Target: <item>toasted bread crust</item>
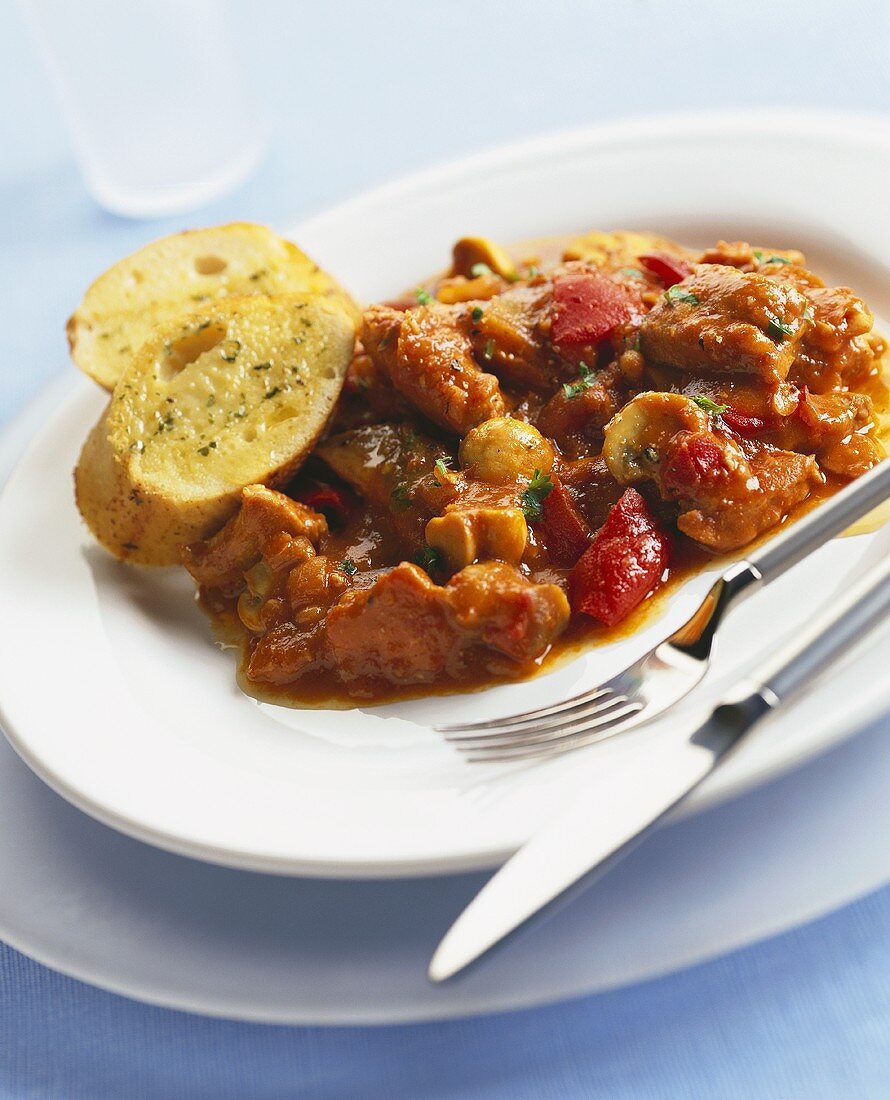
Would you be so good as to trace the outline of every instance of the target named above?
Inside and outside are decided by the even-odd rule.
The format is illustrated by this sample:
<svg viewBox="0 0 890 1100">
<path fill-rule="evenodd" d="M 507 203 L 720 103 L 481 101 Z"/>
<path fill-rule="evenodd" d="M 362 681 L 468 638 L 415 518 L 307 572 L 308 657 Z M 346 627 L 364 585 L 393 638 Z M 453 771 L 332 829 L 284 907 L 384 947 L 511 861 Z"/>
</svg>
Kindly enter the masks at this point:
<svg viewBox="0 0 890 1100">
<path fill-rule="evenodd" d="M 358 309 L 343 289 L 296 246 L 260 225 L 233 223 L 225 226 L 188 230 L 155 241 L 115 264 L 92 283 L 79 306 L 67 322 L 66 331 L 74 364 L 109 391 L 155 327 L 175 317 L 199 311 L 224 298 L 309 292 L 338 299 L 358 322 Z"/>
<path fill-rule="evenodd" d="M 354 346 L 353 319 L 337 298 L 301 294 L 276 297 L 225 298 L 201 312 L 158 327 L 122 375 L 107 408 L 87 439 L 74 474 L 77 508 L 100 543 L 119 559 L 147 566 L 178 563 L 182 545 L 211 535 L 235 512 L 242 488 L 249 484 L 281 485 L 292 475 L 315 444 L 336 401 Z"/>
</svg>

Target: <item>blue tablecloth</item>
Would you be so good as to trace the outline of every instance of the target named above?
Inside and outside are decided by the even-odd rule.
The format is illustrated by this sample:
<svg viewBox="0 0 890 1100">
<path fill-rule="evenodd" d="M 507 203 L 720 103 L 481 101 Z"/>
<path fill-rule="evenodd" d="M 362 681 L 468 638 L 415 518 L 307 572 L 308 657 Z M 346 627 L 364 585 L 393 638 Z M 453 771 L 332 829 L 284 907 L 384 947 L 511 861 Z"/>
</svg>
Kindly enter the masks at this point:
<svg viewBox="0 0 890 1100">
<path fill-rule="evenodd" d="M 436 7 L 357 2 L 236 4 L 247 64 L 273 130 L 270 153 L 256 177 L 234 195 L 183 218 L 139 224 L 105 215 L 84 193 L 57 110 L 14 6 L 0 8 L 0 271 L 3 354 L 0 364 L 0 424 L 13 414 L 65 364 L 62 322 L 90 277 L 133 247 L 184 224 L 246 218 L 284 225 L 359 189 L 424 164 L 539 131 L 656 110 L 778 104 L 886 111 L 890 106 L 886 61 L 890 39 L 890 12 L 883 4 L 808 2 L 602 4 L 553 0 L 548 4 L 456 1 Z M 277 1028 L 217 1021 L 148 1007 L 83 986 L 0 946 L 0 1092 L 9 1097 L 449 1097 L 881 1097 L 890 1095 L 890 890 L 886 889 L 814 924 L 702 966 L 634 988 L 554 1007 L 480 1020 L 376 1029 Z M 100 3 L 88 3 L 83 16 L 92 19 Z"/>
</svg>

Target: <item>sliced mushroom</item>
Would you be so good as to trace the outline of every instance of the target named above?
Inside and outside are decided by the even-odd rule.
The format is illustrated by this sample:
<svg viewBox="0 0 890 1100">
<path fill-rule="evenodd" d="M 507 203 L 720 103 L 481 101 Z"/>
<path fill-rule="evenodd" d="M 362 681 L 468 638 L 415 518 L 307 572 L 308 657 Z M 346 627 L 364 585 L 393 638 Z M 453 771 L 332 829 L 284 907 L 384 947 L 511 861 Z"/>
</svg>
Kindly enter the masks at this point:
<svg viewBox="0 0 890 1100">
<path fill-rule="evenodd" d="M 611 419 L 604 429 L 603 456 L 613 477 L 621 483 L 636 482 L 652 476 L 656 471 L 665 447 L 672 437 L 679 431 L 706 431 L 709 426 L 708 414 L 690 398 L 677 393 L 646 392 L 634 398 Z"/>
<path fill-rule="evenodd" d="M 453 264 L 451 274 L 471 278 L 483 273 L 477 265 L 483 265 L 496 275 L 513 282 L 518 276 L 515 265 L 504 249 L 489 239 L 481 237 L 465 237 L 458 240 L 453 247 Z"/>
</svg>

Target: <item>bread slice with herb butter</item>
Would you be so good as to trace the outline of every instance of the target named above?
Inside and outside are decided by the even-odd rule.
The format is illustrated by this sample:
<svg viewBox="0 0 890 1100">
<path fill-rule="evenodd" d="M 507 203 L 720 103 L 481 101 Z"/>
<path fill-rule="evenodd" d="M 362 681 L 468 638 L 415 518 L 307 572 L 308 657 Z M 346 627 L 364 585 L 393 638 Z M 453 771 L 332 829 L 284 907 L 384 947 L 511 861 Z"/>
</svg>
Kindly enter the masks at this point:
<svg viewBox="0 0 890 1100">
<path fill-rule="evenodd" d="M 358 318 L 357 308 L 338 284 L 297 247 L 263 226 L 247 223 L 233 223 L 225 226 L 189 230 L 157 240 L 118 262 L 93 282 L 66 327 L 71 354 L 77 366 L 105 388 L 111 390 L 130 360 L 157 325 L 188 312 L 194 312 L 219 299 L 231 296 L 266 295 L 311 292 L 341 299 Z"/>
<path fill-rule="evenodd" d="M 355 327 L 350 311 L 339 298 L 300 294 L 288 296 L 225 298 L 192 315 L 162 325 L 154 330 L 120 377 L 106 411 L 85 442 L 75 473 L 76 500 L 82 515 L 100 543 L 121 560 L 162 566 L 179 562 L 181 545 L 211 535 L 236 511 L 241 489 L 251 483 L 280 484 L 292 475 L 320 435 L 337 398 L 354 348 Z"/>
</svg>

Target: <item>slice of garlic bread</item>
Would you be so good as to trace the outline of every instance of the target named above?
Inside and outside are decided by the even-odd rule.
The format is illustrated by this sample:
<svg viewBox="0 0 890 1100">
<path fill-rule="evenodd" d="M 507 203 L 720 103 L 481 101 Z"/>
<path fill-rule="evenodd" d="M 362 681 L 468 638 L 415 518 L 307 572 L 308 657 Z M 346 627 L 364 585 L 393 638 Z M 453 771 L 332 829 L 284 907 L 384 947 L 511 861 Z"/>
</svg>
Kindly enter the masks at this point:
<svg viewBox="0 0 890 1100">
<path fill-rule="evenodd" d="M 75 472 L 76 500 L 82 515 L 100 543 L 121 560 L 165 566 L 179 561 L 179 546 L 213 534 L 236 509 L 242 487 L 252 483 L 280 484 L 295 471 L 322 431 L 338 395 L 353 352 L 355 331 L 352 316 L 339 298 L 302 294 L 272 297 L 225 298 L 192 315 L 161 325 L 154 331 L 119 379 L 108 407 L 86 441 Z"/>
<path fill-rule="evenodd" d="M 71 354 L 77 366 L 108 390 L 112 389 L 128 363 L 157 325 L 188 312 L 196 312 L 222 297 L 309 292 L 341 298 L 358 315 L 356 306 L 338 284 L 292 243 L 281 238 L 262 225 L 235 223 L 218 227 L 190 230 L 157 240 L 117 263 L 93 282 L 66 327 Z"/>
</svg>

